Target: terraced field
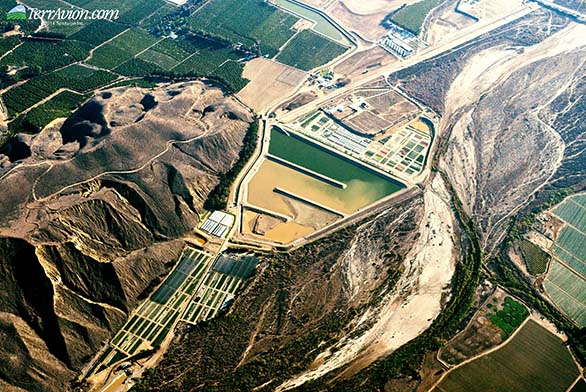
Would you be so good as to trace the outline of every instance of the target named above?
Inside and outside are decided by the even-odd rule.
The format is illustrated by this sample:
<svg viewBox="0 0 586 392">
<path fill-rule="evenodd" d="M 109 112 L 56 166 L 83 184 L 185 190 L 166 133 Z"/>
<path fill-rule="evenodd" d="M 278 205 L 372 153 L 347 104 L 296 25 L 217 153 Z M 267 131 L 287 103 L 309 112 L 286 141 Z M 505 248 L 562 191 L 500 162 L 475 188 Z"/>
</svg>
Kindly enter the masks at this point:
<svg viewBox="0 0 586 392">
<path fill-rule="evenodd" d="M 578 376 L 579 372 L 570 353 L 561 340 L 532 320 L 529 320 L 510 342 L 500 349 L 477 359 L 465 365 L 450 372 L 434 391 L 439 392 L 499 391 L 516 392 L 533 392 L 537 391 L 560 392 L 565 392 Z"/>
</svg>

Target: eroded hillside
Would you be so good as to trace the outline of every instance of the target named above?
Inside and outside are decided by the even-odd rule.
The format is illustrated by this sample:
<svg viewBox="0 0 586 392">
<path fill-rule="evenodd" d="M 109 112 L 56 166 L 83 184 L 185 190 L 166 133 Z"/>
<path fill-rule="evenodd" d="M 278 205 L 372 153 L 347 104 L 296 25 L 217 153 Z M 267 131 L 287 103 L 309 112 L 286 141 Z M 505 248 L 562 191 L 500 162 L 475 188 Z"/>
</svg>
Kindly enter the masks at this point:
<svg viewBox="0 0 586 392">
<path fill-rule="evenodd" d="M 455 80 L 447 95 L 447 109 L 443 124 L 451 136 L 442 166 L 449 174 L 452 181 L 471 212 L 478 216 L 485 235 L 485 244 L 489 250 L 496 245 L 507 227 L 509 218 L 529 201 L 534 194 L 559 178 L 562 165 L 576 166 L 570 162 L 579 160 L 579 144 L 583 130 L 572 124 L 571 118 L 581 105 L 562 103 L 565 96 L 579 87 L 584 76 L 584 43 L 581 39 L 585 30 L 583 25 L 570 25 L 542 42 L 521 52 L 505 47 L 500 47 L 474 57 Z M 562 123 L 556 120 L 558 114 L 569 118 Z M 578 150 L 566 152 L 566 145 L 574 145 Z"/>
<path fill-rule="evenodd" d="M 0 208 L 3 219 L 0 230 L 1 302 L 0 322 L 4 345 L 0 357 L 0 378 L 7 384 L 30 391 L 64 390 L 65 386 L 122 324 L 140 299 L 145 297 L 178 257 L 189 233 L 196 224 L 207 195 L 218 182 L 218 176 L 228 170 L 238 156 L 248 124 L 252 119 L 248 111 L 233 99 L 225 97 L 220 90 L 195 82 L 165 86 L 149 90 L 122 88 L 104 92 L 90 101 L 63 124 L 56 124 L 35 137 L 22 137 L 20 141 L 28 146 L 31 155 L 23 161 L 11 163 L 6 160 L 0 179 Z"/>
</svg>

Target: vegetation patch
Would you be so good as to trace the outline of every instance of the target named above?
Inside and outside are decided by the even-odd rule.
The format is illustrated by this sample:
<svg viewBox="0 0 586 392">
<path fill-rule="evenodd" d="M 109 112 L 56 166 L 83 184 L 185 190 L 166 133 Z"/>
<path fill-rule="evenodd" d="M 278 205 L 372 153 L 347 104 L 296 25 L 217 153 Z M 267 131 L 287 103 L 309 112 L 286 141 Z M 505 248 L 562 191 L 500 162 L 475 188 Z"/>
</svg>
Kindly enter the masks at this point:
<svg viewBox="0 0 586 392">
<path fill-rule="evenodd" d="M 444 346 L 439 352 L 441 359 L 449 364 L 456 365 L 476 356 L 502 343 L 525 319 L 529 314 L 526 308 L 521 304 L 514 300 L 498 288 L 477 312 L 462 332 L 459 333 Z"/>
<path fill-rule="evenodd" d="M 524 305 L 514 300 L 510 297 L 506 297 L 503 303 L 502 308 L 494 313 L 489 315 L 491 322 L 502 330 L 503 339 L 511 335 L 514 330 L 526 319 L 529 314 L 529 312 Z"/>
<path fill-rule="evenodd" d="M 92 46 L 86 42 L 72 41 L 68 40 L 55 42 L 53 41 L 39 41 L 27 40 L 17 47 L 9 54 L 0 60 L 0 65 L 20 67 L 38 68 L 39 72 L 47 72 L 81 60 L 88 56 Z"/>
<path fill-rule="evenodd" d="M 90 91 L 114 81 L 117 77 L 111 73 L 104 71 L 96 71 L 76 64 L 62 69 L 58 71 L 42 75 L 34 78 L 27 82 L 9 90 L 3 95 L 4 101 L 8 110 L 10 115 L 14 115 L 27 109 L 62 88 L 74 90 L 80 93 Z"/>
<path fill-rule="evenodd" d="M 564 265 L 555 260 L 551 264 L 549 273 L 547 279 L 542 283 L 545 289 L 554 302 L 561 310 L 582 327 L 586 326 L 586 281 Z"/>
<path fill-rule="evenodd" d="M 137 28 L 132 28 L 122 34 L 106 44 L 96 49 L 88 63 L 98 67 L 109 69 L 113 69 L 125 62 L 131 59 L 136 55 L 156 43 L 158 39 L 144 30 Z"/>
<path fill-rule="evenodd" d="M 422 26 L 426 18 L 430 11 L 441 4 L 443 0 L 424 0 L 402 7 L 391 16 L 390 20 L 394 23 L 412 32 L 413 34 L 418 35 L 421 31 Z"/>
<path fill-rule="evenodd" d="M 10 132 L 38 133 L 44 127 L 52 121 L 58 118 L 66 118 L 89 97 L 88 96 L 74 93 L 69 91 L 63 91 L 52 98 L 48 101 L 32 109 L 24 115 L 18 117 L 10 123 Z"/>
<path fill-rule="evenodd" d="M 252 50 L 257 50 L 264 55 L 274 56 L 285 42 L 293 36 L 294 32 L 291 28 L 299 19 L 292 15 L 279 10 L 265 1 L 257 0 L 212 0 L 199 11 L 188 18 L 189 26 L 193 31 L 207 34 L 232 43 L 239 43 Z"/>
<path fill-rule="evenodd" d="M 99 20 L 94 22 L 93 22 L 80 30 L 74 34 L 70 36 L 71 40 L 83 41 L 96 46 L 110 39 L 123 32 L 128 27 L 123 25 L 103 20 Z"/>
<path fill-rule="evenodd" d="M 519 247 L 521 251 L 524 261 L 530 274 L 535 276 L 546 272 L 548 264 L 550 260 L 550 256 L 542 250 L 537 246 L 529 241 L 523 239 L 519 243 Z"/>
</svg>

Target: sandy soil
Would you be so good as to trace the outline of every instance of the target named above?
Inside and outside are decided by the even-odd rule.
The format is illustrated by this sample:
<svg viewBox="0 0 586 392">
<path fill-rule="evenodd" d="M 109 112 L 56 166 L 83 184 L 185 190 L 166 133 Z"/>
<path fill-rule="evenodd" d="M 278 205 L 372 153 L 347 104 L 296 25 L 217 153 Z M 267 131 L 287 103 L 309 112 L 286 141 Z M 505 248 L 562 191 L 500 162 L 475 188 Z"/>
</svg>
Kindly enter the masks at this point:
<svg viewBox="0 0 586 392">
<path fill-rule="evenodd" d="M 389 12 L 389 9 L 369 14 L 358 14 L 349 9 L 343 1 L 342 2 L 338 2 L 328 9 L 328 13 L 339 23 L 347 29 L 356 33 L 362 38 L 371 41 L 376 41 L 387 31 L 381 25 L 381 23 Z"/>
<path fill-rule="evenodd" d="M 370 14 L 380 12 L 384 12 L 389 13 L 393 10 L 398 8 L 404 4 L 410 4 L 418 2 L 420 0 L 351 0 L 340 0 L 351 12 L 358 14 Z"/>
<path fill-rule="evenodd" d="M 267 231 L 264 237 L 273 241 L 283 243 L 288 243 L 294 240 L 302 237 L 311 233 L 315 230 L 313 228 L 301 225 L 293 221 L 285 223 L 281 223 L 276 226 L 272 229 Z"/>
<path fill-rule="evenodd" d="M 355 328 L 362 328 L 366 322 L 374 322 L 372 326 L 357 337 L 342 339 L 333 354 L 329 348 L 319 355 L 316 363 L 323 362 L 312 370 L 301 374 L 282 384 L 277 390 L 282 391 L 298 386 L 352 362 L 343 374 L 354 374 L 382 356 L 387 355 L 417 336 L 428 327 L 441 311 L 441 300 L 448 287 L 455 269 L 454 259 L 455 255 L 453 233 L 453 216 L 448 203 L 449 197 L 440 177 L 436 177 L 425 191 L 425 217 L 420 226 L 420 237 L 405 259 L 405 271 L 395 289 L 388 293 L 377 308 L 370 309 L 363 315 Z"/>
<path fill-rule="evenodd" d="M 462 11 L 470 14 L 480 19 L 493 19 L 502 17 L 502 16 L 519 10 L 525 6 L 522 0 L 480 0 L 472 5 L 465 2 L 460 2 L 459 9 Z"/>
<path fill-rule="evenodd" d="M 330 2 L 330 0 L 302 0 L 302 2 L 307 4 L 316 8 L 321 8 L 325 6 L 326 4 Z M 334 0 L 336 1 L 338 0 Z"/>
<path fill-rule="evenodd" d="M 472 18 L 459 13 L 455 12 L 455 8 L 458 1 L 455 0 L 444 6 L 435 9 L 429 17 L 429 22 L 428 27 L 425 32 L 425 41 L 432 45 L 447 41 L 451 34 L 476 23 L 476 21 Z"/>
<path fill-rule="evenodd" d="M 294 68 L 263 58 L 257 58 L 247 63 L 244 69 L 243 77 L 249 79 L 250 83 L 236 95 L 253 110 L 260 113 L 267 110 L 272 106 L 283 100 L 286 97 L 292 94 L 305 78 L 305 73 Z"/>
<path fill-rule="evenodd" d="M 334 73 L 353 79 L 357 76 L 370 72 L 370 70 L 374 71 L 381 67 L 399 61 L 383 49 L 377 46 L 376 47 L 355 53 L 348 58 L 338 64 L 334 68 Z"/>
</svg>

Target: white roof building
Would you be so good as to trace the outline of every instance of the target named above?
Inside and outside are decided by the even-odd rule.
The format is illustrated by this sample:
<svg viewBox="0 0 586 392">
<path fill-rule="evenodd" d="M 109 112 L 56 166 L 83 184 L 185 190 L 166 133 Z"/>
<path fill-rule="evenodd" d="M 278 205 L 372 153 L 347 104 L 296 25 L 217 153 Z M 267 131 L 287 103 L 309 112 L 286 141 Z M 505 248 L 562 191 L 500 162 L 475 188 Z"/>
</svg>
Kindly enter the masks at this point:
<svg viewBox="0 0 586 392">
<path fill-rule="evenodd" d="M 221 211 L 215 211 L 209 215 L 202 225 L 200 227 L 203 231 L 217 237 L 221 238 L 225 238 L 233 224 L 234 224 L 235 218 L 234 216 Z"/>
</svg>

